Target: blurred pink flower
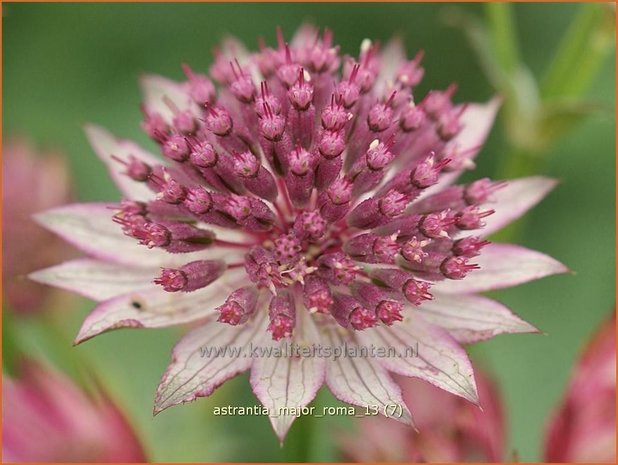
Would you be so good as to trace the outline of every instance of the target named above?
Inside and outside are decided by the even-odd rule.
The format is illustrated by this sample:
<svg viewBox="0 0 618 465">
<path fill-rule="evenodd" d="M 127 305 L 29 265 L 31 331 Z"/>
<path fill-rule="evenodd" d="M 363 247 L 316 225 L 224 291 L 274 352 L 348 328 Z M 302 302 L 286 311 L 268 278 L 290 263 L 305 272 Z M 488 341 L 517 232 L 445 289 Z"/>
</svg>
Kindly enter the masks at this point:
<svg viewBox="0 0 618 465">
<path fill-rule="evenodd" d="M 474 402 L 478 401 L 472 368 L 462 344 L 488 339 L 498 334 L 537 331 L 499 303 L 477 293 L 513 286 L 567 270 L 559 262 L 538 252 L 511 244 L 489 244 L 486 237 L 526 213 L 556 185 L 554 181 L 540 176 L 497 183 L 484 178 L 466 185 L 451 185 L 473 162 L 489 132 L 500 103 L 496 98 L 485 104 L 453 104 L 454 87 L 430 92 L 416 103 L 412 93 L 424 74 L 420 54 L 408 61 L 400 41 L 394 40 L 382 48 L 365 39 L 356 58 L 341 55 L 330 32 L 304 26 L 288 45 L 280 32 L 275 49 L 262 44 L 260 53 L 250 54 L 241 43 L 229 38 L 217 52 L 209 77 L 184 67 L 187 80 L 180 83 L 156 76 L 144 76 L 143 130 L 159 145 L 163 160 L 93 125 L 85 128 L 91 143 L 127 199 L 119 204 L 79 204 L 54 209 L 37 216 L 40 222 L 91 256 L 35 273 L 32 278 L 77 292 L 101 302 L 85 321 L 77 337 L 77 343 L 119 327 L 152 328 L 196 322 L 200 325 L 179 342 L 157 392 L 154 412 L 207 395 L 232 376 L 250 369 L 252 389 L 271 414 L 271 424 L 282 440 L 296 417 L 283 411 L 305 407 L 325 382 L 338 399 L 362 407 L 401 403 L 401 393 L 388 372 L 425 379 L 436 386 Z M 327 357 L 341 346 L 357 352 L 371 346 L 402 354 L 413 344 L 420 345 L 421 357 Z M 284 350 L 288 343 L 325 349 L 322 356 L 252 356 L 251 346 Z M 203 348 L 233 348 L 210 357 Z M 400 420 L 411 424 L 411 414 L 404 408 Z"/>
<path fill-rule="evenodd" d="M 46 308 L 46 300 L 56 291 L 51 287 L 39 284 L 27 278 L 28 273 L 67 258 L 67 245 L 53 234 L 40 226 L 33 220 L 32 215 L 55 206 L 63 204 L 70 200 L 70 187 L 68 167 L 64 158 L 57 153 L 36 153 L 29 143 L 21 139 L 10 139 L 3 146 L 2 154 L 3 172 L 3 278 L 4 299 L 11 309 L 20 312 L 36 312 Z"/>
<path fill-rule="evenodd" d="M 614 315 L 600 329 L 589 343 L 575 369 L 572 376 L 565 399 L 549 425 L 545 447 L 545 460 L 549 462 L 616 462 L 616 321 Z"/>
<path fill-rule="evenodd" d="M 5 374 L 2 381 L 2 457 L 4 462 L 141 462 L 146 460 L 140 443 L 121 411 L 106 394 L 99 392 L 96 399 L 88 395 L 71 380 L 59 372 L 43 366 L 37 362 L 29 360 L 20 365 L 19 377 L 14 378 Z"/>
<path fill-rule="evenodd" d="M 352 434 L 348 433 L 341 439 L 341 449 L 344 460 L 361 462 L 502 462 L 505 443 L 505 422 L 502 405 L 496 386 L 482 371 L 477 368 L 475 374 L 481 408 L 463 399 L 451 395 L 422 380 L 398 377 L 396 379 L 402 390 L 404 400 L 409 408 L 414 413 L 417 430 L 382 416 L 368 416 L 357 420 L 355 426 L 359 430 Z"/>
</svg>

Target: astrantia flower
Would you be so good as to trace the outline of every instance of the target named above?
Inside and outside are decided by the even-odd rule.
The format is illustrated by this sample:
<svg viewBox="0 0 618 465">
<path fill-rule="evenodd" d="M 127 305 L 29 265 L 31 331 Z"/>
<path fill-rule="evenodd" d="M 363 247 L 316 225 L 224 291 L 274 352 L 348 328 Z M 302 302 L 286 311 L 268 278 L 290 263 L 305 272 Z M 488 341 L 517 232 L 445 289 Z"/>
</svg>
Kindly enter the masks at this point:
<svg viewBox="0 0 618 465">
<path fill-rule="evenodd" d="M 545 444 L 545 461 L 554 462 L 597 463 L 601 462 L 614 463 L 616 456 L 616 320 L 613 314 L 597 332 L 587 346 L 573 373 L 566 395 L 560 407 L 553 417 L 548 429 Z"/>
<path fill-rule="evenodd" d="M 2 166 L 3 170 L 3 276 L 4 298 L 10 309 L 23 314 L 37 312 L 50 307 L 49 300 L 58 293 L 48 286 L 44 286 L 27 279 L 28 273 L 68 258 L 69 249 L 65 243 L 33 221 L 32 215 L 70 201 L 70 181 L 66 160 L 58 153 L 37 153 L 28 141 L 13 137 L 3 144 Z"/>
<path fill-rule="evenodd" d="M 38 220 L 92 256 L 38 273 L 36 279 L 77 291 L 101 302 L 86 319 L 76 342 L 119 327 L 150 328 L 199 321 L 199 325 L 180 341 L 158 389 L 155 411 L 207 395 L 229 378 L 250 368 L 254 393 L 269 410 L 275 431 L 283 439 L 294 418 L 279 408 L 307 406 L 323 383 L 342 401 L 362 406 L 401 404 L 401 392 L 387 372 L 418 377 L 474 402 L 478 400 L 471 367 L 461 344 L 486 339 L 498 333 L 536 331 L 499 303 L 474 294 L 521 283 L 565 270 L 563 266 L 547 256 L 513 245 L 488 244 L 486 236 L 523 214 L 554 186 L 553 180 L 537 177 L 503 183 L 482 179 L 467 185 L 451 185 L 463 170 L 474 167 L 473 160 L 488 133 L 498 106 L 496 99 L 484 105 L 452 103 L 455 86 L 414 99 L 413 92 L 423 74 L 420 54 L 408 62 L 397 40 L 383 48 L 364 40 L 358 57 L 341 56 L 329 33 L 304 26 L 288 45 L 279 33 L 278 45 L 250 55 L 238 42 L 229 39 L 216 54 L 209 77 L 184 65 L 187 80 L 179 83 L 155 76 L 144 76 L 143 130 L 161 147 L 162 159 L 90 125 L 86 132 L 97 154 L 104 160 L 126 198 L 121 204 L 74 205 L 46 212 Z M 232 351 L 208 356 L 207 347 L 284 347 L 289 341 L 303 347 L 393 347 L 401 353 L 418 342 L 420 356 L 387 358 L 310 356 L 270 357 Z M 403 408 L 400 420 L 411 423 L 410 413 Z"/>
<path fill-rule="evenodd" d="M 2 412 L 3 434 L 2 453 L 4 462 L 142 462 L 146 460 L 142 447 L 133 430 L 118 407 L 105 393 L 100 391 L 93 396 L 87 394 L 66 376 L 29 359 L 21 366 L 19 377 L 15 378 L 4 375 L 2 384 L 3 406 Z"/>
<path fill-rule="evenodd" d="M 496 385 L 480 369 L 475 369 L 475 375 L 481 408 L 458 397 L 453 396 L 425 382 L 416 379 L 396 377 L 406 403 L 414 413 L 417 431 L 391 419 L 380 416 L 369 416 L 355 420 L 355 431 L 342 437 L 340 442 L 344 460 L 359 462 L 400 462 L 404 463 L 439 462 L 502 462 L 505 440 L 505 420 L 500 396 Z"/>
</svg>

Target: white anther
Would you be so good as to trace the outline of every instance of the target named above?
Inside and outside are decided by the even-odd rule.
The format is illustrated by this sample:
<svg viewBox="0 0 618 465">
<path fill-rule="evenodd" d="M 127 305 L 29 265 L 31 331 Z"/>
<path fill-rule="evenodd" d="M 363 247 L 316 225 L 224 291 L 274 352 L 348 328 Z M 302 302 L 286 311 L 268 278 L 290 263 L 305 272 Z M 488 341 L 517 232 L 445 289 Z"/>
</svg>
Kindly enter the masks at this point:
<svg viewBox="0 0 618 465">
<path fill-rule="evenodd" d="M 370 39 L 366 38 L 361 42 L 360 50 L 362 54 L 363 53 L 367 52 L 370 49 L 372 45 L 372 41 Z"/>
</svg>

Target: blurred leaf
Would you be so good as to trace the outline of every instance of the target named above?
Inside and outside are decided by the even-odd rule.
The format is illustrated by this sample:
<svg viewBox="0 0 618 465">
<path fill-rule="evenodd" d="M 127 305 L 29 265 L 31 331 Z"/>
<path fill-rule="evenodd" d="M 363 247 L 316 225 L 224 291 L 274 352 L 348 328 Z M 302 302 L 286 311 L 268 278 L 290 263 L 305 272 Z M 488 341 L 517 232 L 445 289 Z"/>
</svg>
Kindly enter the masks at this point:
<svg viewBox="0 0 618 465">
<path fill-rule="evenodd" d="M 580 96 L 592 82 L 604 60 L 615 46 L 615 4 L 603 3 L 587 3 L 581 5 L 580 11 L 563 37 L 562 41 L 542 81 L 542 94 L 544 98 L 551 98 L 563 96 Z"/>
<path fill-rule="evenodd" d="M 587 117 L 604 113 L 611 116 L 611 110 L 598 103 L 589 101 L 566 99 L 561 99 L 543 103 L 527 110 L 517 107 L 511 112 L 508 106 L 505 112 L 505 127 L 512 146 L 517 148 L 519 157 L 524 156 L 534 159 L 540 159 L 551 147 L 557 141 Z M 509 177 L 530 175 L 535 168 L 534 162 L 528 171 L 503 173 L 501 175 Z"/>
<path fill-rule="evenodd" d="M 612 12 L 615 8 L 608 4 L 590 4 L 582 5 L 579 13 L 564 36 L 550 66 L 541 92 L 536 78 L 521 59 L 511 5 L 502 3 L 485 4 L 485 24 L 457 8 L 450 10 L 445 18 L 450 25 L 461 28 L 471 44 L 487 77 L 505 99 L 501 115 L 510 148 L 510 157 L 526 157 L 520 161 L 503 160 L 498 171 L 500 177 L 524 176 L 537 169 L 537 163 L 558 139 L 563 136 L 587 116 L 598 112 L 602 106 L 576 100 L 588 86 L 597 73 L 604 59 L 613 46 L 615 29 Z"/>
<path fill-rule="evenodd" d="M 572 129 L 574 126 L 588 116 L 606 111 L 609 116 L 610 111 L 597 103 L 584 101 L 559 100 L 546 103 L 543 107 L 538 119 L 537 136 L 538 150 L 544 150 L 555 141 Z"/>
</svg>

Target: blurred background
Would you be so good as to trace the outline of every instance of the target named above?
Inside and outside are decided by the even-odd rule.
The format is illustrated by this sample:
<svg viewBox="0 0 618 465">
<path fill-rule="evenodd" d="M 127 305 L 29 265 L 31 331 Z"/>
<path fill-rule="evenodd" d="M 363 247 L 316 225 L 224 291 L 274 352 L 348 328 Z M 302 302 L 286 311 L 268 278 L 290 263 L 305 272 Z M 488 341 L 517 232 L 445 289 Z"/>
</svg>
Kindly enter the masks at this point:
<svg viewBox="0 0 618 465">
<path fill-rule="evenodd" d="M 458 83 L 457 101 L 486 101 L 498 91 L 505 97 L 505 107 L 480 156 L 473 177 L 540 173 L 560 179 L 560 185 L 508 235 L 520 243 L 555 257 L 574 271 L 498 293 L 496 297 L 545 332 L 541 335 L 506 335 L 470 348 L 470 353 L 498 382 L 508 415 L 508 458 L 514 450 L 521 461 L 539 461 L 547 418 L 562 397 L 574 360 L 596 327 L 613 311 L 615 288 L 615 74 L 613 13 L 606 5 L 584 6 L 580 4 L 519 4 L 496 9 L 478 4 L 4 4 L 3 10 L 3 133 L 28 137 L 40 148 L 66 153 L 75 187 L 73 196 L 81 201 L 116 201 L 119 196 L 101 163 L 86 142 L 81 125 L 91 121 L 155 150 L 154 144 L 140 131 L 138 76 L 142 73 L 157 73 L 176 79 L 183 78 L 180 63 L 189 63 L 195 70 L 208 71 L 214 45 L 228 33 L 255 49 L 259 35 L 274 45 L 276 25 L 280 25 L 288 38 L 304 20 L 332 28 L 343 52 L 356 55 L 362 38 L 384 41 L 398 33 L 412 56 L 423 48 L 426 73 L 418 92 Z M 245 374 L 227 383 L 211 397 L 171 409 L 154 418 L 151 413 L 154 392 L 180 330 L 124 330 L 106 334 L 75 348 L 71 343 L 92 303 L 85 300 L 59 299 L 58 308 L 42 317 L 22 318 L 4 310 L 4 370 L 11 370 L 11 358 L 19 351 L 45 358 L 78 380 L 87 372 L 93 374 L 126 412 L 152 461 L 291 461 L 297 456 L 301 421 L 293 426 L 285 446 L 281 448 L 265 417 L 214 417 L 214 405 L 256 405 Z M 318 418 L 304 458 L 314 462 L 339 459 L 335 437 L 352 427 L 349 417 Z M 315 401 L 317 405 L 338 404 L 324 387 Z"/>
</svg>

